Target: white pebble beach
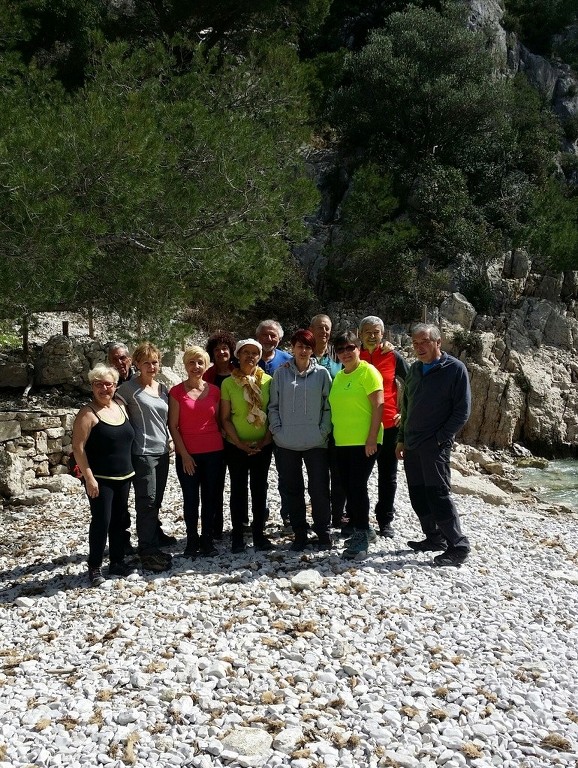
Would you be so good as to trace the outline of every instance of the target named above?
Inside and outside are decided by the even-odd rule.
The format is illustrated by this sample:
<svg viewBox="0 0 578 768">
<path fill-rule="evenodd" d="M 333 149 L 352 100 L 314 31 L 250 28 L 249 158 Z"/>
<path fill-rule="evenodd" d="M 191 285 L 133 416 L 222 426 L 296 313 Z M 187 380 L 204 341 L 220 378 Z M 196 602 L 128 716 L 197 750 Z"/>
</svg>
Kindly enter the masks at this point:
<svg viewBox="0 0 578 768">
<path fill-rule="evenodd" d="M 172 571 L 161 574 L 141 573 L 90 589 L 86 572 L 88 504 L 83 494 L 54 494 L 44 506 L 3 509 L 0 554 L 1 603 L 0 674 L 0 768 L 67 766 L 246 767 L 337 768 L 385 766 L 408 768 L 460 768 L 464 766 L 514 768 L 578 766 L 578 516 L 540 513 L 532 508 L 491 506 L 472 496 L 455 497 L 473 553 L 462 568 L 432 568 L 430 555 L 409 551 L 405 540 L 421 537 L 400 471 L 394 540 L 378 538 L 365 559 L 354 563 L 341 560 L 342 542 L 330 552 L 291 553 L 288 534 L 281 532 L 275 474 L 270 472 L 271 525 L 266 532 L 279 547 L 274 551 L 231 555 L 229 535 L 217 544 L 219 557 L 185 560 L 180 490 L 172 470 L 162 515 L 165 530 L 178 536 Z M 373 476 L 370 485 L 373 507 L 377 490 Z"/>
</svg>

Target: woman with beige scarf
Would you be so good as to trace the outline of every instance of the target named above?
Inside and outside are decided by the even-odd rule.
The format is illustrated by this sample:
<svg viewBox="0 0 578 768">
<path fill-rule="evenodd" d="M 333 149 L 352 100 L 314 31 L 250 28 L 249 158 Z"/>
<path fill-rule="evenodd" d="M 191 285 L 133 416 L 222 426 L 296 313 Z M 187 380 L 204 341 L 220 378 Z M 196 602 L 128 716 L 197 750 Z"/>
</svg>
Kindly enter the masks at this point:
<svg viewBox="0 0 578 768">
<path fill-rule="evenodd" d="M 230 510 L 232 526 L 232 553 L 242 553 L 245 549 L 243 522 L 248 517 L 248 485 L 251 491 L 253 547 L 257 550 L 268 550 L 274 547 L 264 534 L 264 529 L 266 517 L 268 474 L 272 453 L 272 438 L 268 427 L 267 414 L 271 377 L 257 366 L 262 354 L 262 345 L 257 341 L 250 338 L 238 341 L 235 350 L 235 356 L 239 361 L 239 368 L 234 370 L 231 376 L 223 381 L 221 389 L 220 417 L 225 434 L 225 457 L 230 477 Z"/>
</svg>

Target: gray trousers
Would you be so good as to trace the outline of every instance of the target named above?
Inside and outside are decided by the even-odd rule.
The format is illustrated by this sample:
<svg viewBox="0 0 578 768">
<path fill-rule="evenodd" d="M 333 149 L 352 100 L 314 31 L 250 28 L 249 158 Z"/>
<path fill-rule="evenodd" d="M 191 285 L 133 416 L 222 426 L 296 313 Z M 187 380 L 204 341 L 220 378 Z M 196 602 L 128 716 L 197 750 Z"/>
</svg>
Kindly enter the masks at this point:
<svg viewBox="0 0 578 768">
<path fill-rule="evenodd" d="M 133 455 L 132 460 L 135 473 L 133 484 L 135 496 L 136 526 L 139 552 L 151 551 L 157 548 L 157 535 L 159 524 L 159 513 L 167 483 L 169 468 L 169 453 L 157 455 Z"/>
<path fill-rule="evenodd" d="M 450 465 L 451 441 L 439 446 L 436 439 L 433 437 L 426 440 L 414 449 L 404 449 L 404 465 L 411 504 L 417 515 L 426 538 L 434 542 L 446 541 L 450 547 L 470 551 L 470 545 L 466 536 L 462 532 L 458 513 L 450 494 Z"/>
</svg>

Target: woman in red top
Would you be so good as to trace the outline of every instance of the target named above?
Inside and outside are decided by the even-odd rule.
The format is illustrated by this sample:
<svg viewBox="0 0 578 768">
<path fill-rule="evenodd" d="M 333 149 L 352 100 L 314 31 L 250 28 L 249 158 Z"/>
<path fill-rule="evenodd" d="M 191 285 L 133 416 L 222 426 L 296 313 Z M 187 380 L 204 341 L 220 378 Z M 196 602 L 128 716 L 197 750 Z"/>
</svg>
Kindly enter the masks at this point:
<svg viewBox="0 0 578 768">
<path fill-rule="evenodd" d="M 220 397 L 220 388 L 203 380 L 203 375 L 209 365 L 209 355 L 200 347 L 194 346 L 184 350 L 183 361 L 188 377 L 186 381 L 172 388 L 169 393 L 169 429 L 175 445 L 177 476 L 181 485 L 183 496 L 184 517 L 187 533 L 186 557 L 195 557 L 199 551 L 208 556 L 218 554 L 213 542 L 214 519 L 219 497 L 219 478 L 223 461 L 223 442 L 218 418 Z M 201 537 L 198 533 L 199 507 L 199 493 L 201 501 Z"/>
</svg>

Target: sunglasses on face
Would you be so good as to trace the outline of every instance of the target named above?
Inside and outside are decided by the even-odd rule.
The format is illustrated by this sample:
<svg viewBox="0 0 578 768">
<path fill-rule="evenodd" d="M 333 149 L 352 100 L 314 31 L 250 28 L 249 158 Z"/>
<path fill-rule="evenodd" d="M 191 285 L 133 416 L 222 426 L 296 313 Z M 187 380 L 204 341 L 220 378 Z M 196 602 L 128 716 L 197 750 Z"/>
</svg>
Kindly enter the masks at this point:
<svg viewBox="0 0 578 768">
<path fill-rule="evenodd" d="M 350 345 L 341 346 L 336 348 L 336 350 L 335 350 L 337 354 L 341 354 L 345 352 L 352 352 L 356 349 L 357 349 L 356 345 L 352 344 L 348 344 Z"/>
</svg>

